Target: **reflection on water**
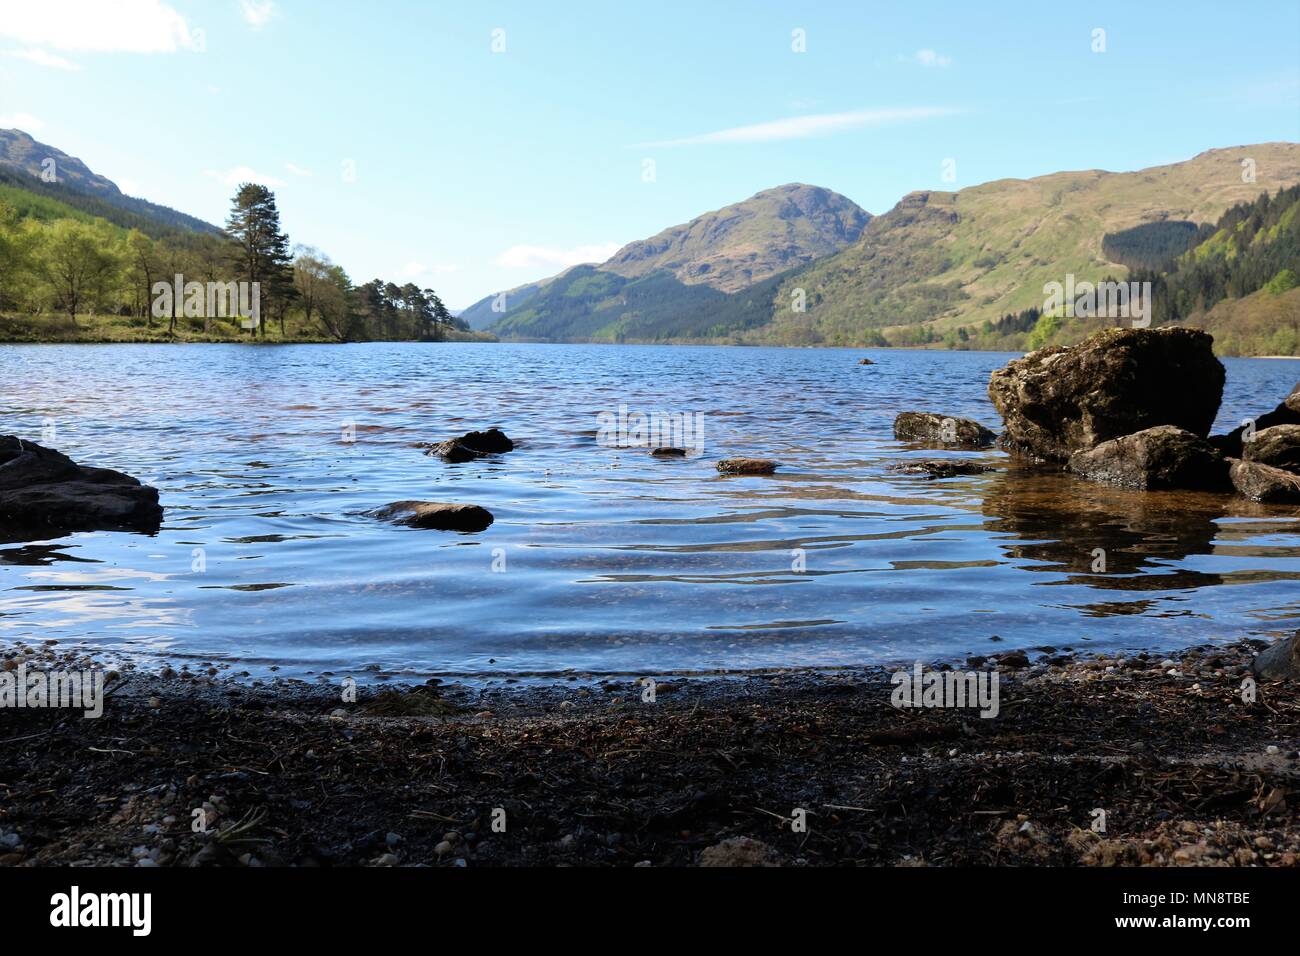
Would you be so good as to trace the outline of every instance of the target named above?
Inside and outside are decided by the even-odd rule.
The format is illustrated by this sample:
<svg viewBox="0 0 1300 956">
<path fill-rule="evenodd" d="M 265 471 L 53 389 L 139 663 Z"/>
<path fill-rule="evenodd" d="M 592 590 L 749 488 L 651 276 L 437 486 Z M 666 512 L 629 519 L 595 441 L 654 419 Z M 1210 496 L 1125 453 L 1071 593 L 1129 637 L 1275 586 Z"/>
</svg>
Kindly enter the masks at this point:
<svg viewBox="0 0 1300 956">
<path fill-rule="evenodd" d="M 901 458 L 943 455 L 893 441 L 892 417 L 905 409 L 936 410 L 999 424 L 985 394 L 988 374 L 1010 356 L 972 353 L 869 351 L 877 365 L 858 366 L 863 350 L 381 344 L 339 347 L 250 348 L 231 346 L 0 347 L 0 430 L 34 438 L 53 422 L 57 447 L 81 461 L 128 471 L 159 486 L 167 518 L 157 537 L 99 532 L 28 543 L 0 533 L 0 638 L 74 641 L 139 655 L 281 667 L 285 675 L 372 669 L 403 674 L 664 673 L 805 665 L 832 666 L 944 656 L 1020 646 L 1160 647 L 1281 632 L 1300 625 L 1300 508 L 1257 505 L 1216 495 L 1117 491 L 1009 461 L 996 450 L 967 455 L 1002 466 L 987 474 L 937 480 L 887 470 Z M 704 414 L 705 454 L 676 460 L 597 444 L 598 414 L 626 404 L 630 410 Z M 466 536 L 388 526 L 363 515 L 369 508 L 408 498 L 478 502 L 497 516 L 487 532 Z M 1300 362 L 1230 360 L 1221 430 L 1274 405 L 1300 380 Z M 517 440 L 516 452 L 456 466 L 423 455 L 418 444 L 497 424 Z M 771 477 L 719 477 L 712 463 L 733 454 L 777 458 L 784 466 Z"/>
</svg>

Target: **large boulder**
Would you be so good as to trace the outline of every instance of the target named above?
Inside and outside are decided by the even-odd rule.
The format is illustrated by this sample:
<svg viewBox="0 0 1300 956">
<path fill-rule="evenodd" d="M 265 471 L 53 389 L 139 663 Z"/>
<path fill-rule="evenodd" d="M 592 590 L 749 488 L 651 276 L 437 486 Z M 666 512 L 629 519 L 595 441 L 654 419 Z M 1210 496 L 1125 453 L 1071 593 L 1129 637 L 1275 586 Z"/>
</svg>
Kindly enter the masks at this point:
<svg viewBox="0 0 1300 956">
<path fill-rule="evenodd" d="M 1076 452 L 1069 460 L 1068 469 L 1080 477 L 1125 488 L 1142 489 L 1173 488 L 1223 490 L 1228 486 L 1228 464 L 1205 439 L 1178 427 L 1166 425 L 1151 428 L 1102 443 L 1090 449 Z"/>
<path fill-rule="evenodd" d="M 968 447 L 984 447 L 994 443 L 996 436 L 991 430 L 970 419 L 925 412 L 902 412 L 895 418 L 894 437 L 899 440 Z"/>
<path fill-rule="evenodd" d="M 1252 500 L 1266 502 L 1300 502 L 1300 476 L 1271 466 L 1248 460 L 1232 460 L 1230 471 L 1230 480 L 1239 494 Z"/>
<path fill-rule="evenodd" d="M 454 531 L 472 533 L 484 530 L 493 523 L 494 517 L 488 510 L 477 505 L 460 503 L 449 503 L 408 500 L 393 503 L 371 512 L 371 516 L 413 528 Z"/>
<path fill-rule="evenodd" d="M 107 469 L 80 466 L 58 451 L 12 436 L 0 436 L 0 524 L 7 533 L 41 532 L 47 529 L 66 531 L 103 530 L 131 530 L 155 533 L 160 526 L 163 511 L 158 502 L 158 491 L 125 474 Z"/>
<path fill-rule="evenodd" d="M 1256 433 L 1281 425 L 1300 425 L 1300 383 L 1298 383 L 1288 397 L 1273 410 L 1254 419 L 1250 424 Z M 1226 456 L 1236 458 L 1244 457 L 1244 439 L 1247 426 L 1243 424 L 1226 435 L 1210 437 L 1210 441 Z"/>
<path fill-rule="evenodd" d="M 1090 449 L 1103 442 L 1160 425 L 1172 425 L 1205 438 L 1217 414 L 1225 380 L 1224 367 L 1212 353 L 1212 336 L 1195 328 L 1106 329 L 1071 347 L 1046 347 L 1030 353 L 991 374 L 988 392 L 1005 421 L 1004 445 L 1046 460 L 1066 461 L 1077 451 Z"/>
<path fill-rule="evenodd" d="M 1253 438 L 1243 444 L 1243 458 L 1248 461 L 1255 462 L 1294 473 L 1300 475 L 1300 424 L 1284 424 L 1271 427 L 1256 432 Z"/>
<path fill-rule="evenodd" d="M 1253 659 L 1250 669 L 1255 676 L 1263 679 L 1276 680 L 1300 678 L 1300 631 L 1293 636 L 1280 640 L 1264 650 Z"/>
</svg>

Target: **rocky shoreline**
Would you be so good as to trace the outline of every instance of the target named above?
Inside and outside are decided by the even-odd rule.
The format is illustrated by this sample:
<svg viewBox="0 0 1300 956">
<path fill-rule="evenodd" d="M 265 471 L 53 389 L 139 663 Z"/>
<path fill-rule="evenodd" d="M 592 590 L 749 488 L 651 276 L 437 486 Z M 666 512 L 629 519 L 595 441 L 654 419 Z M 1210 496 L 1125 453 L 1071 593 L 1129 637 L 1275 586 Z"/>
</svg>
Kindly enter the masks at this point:
<svg viewBox="0 0 1300 956">
<path fill-rule="evenodd" d="M 111 676 L 101 719 L 55 708 L 7 712 L 0 756 L 0 865 L 220 866 L 771 865 L 1020 865 L 1295 866 L 1300 854 L 1293 795 L 1300 780 L 1300 703 L 1295 684 L 1260 680 L 1253 700 L 1242 697 L 1257 641 L 1194 648 L 1170 657 L 1148 654 L 1075 657 L 1050 648 L 1002 655 L 999 714 L 990 720 L 964 708 L 906 709 L 893 706 L 887 669 L 795 670 L 730 678 L 672 679 L 654 685 L 628 679 L 480 689 L 434 682 L 414 687 L 367 686 L 347 703 L 339 687 L 288 681 L 252 686 L 199 673 L 126 669 Z M 8 649 L 4 666 L 67 668 L 89 664 L 79 652 L 43 645 Z M 198 810 L 207 832 L 193 829 Z"/>
</svg>

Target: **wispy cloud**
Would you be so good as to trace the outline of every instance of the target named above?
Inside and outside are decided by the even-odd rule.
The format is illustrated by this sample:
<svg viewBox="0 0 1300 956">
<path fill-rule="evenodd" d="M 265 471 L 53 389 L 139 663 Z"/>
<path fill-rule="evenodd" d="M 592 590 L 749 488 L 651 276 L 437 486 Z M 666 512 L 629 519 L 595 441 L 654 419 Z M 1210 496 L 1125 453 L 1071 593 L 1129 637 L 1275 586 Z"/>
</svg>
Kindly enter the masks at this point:
<svg viewBox="0 0 1300 956">
<path fill-rule="evenodd" d="M 269 22 L 276 13 L 273 0 L 240 0 L 241 11 L 244 20 L 255 30 L 259 30 Z"/>
<path fill-rule="evenodd" d="M 284 181 L 275 177 L 259 173 L 255 170 L 246 166 L 236 166 L 224 171 L 206 170 L 203 174 L 231 187 L 250 182 L 270 187 L 279 187 L 284 185 Z"/>
<path fill-rule="evenodd" d="M 893 123 L 918 120 L 948 115 L 956 111 L 942 107 L 915 107 L 862 110 L 838 113 L 811 114 L 727 129 L 676 139 L 637 144 L 637 148 L 729 143 L 759 143 L 812 138 L 852 129 L 881 126 Z"/>
<path fill-rule="evenodd" d="M 161 0 L 120 0 L 110 3 L 99 0 L 0 0 L 0 37 L 11 38 L 29 47 L 71 51 L 148 53 L 171 52 L 192 46 L 192 34 L 184 17 Z"/>
<path fill-rule="evenodd" d="M 297 165 L 291 162 L 286 162 L 285 166 L 288 172 L 299 177 L 310 177 L 313 175 L 312 170 Z"/>
<path fill-rule="evenodd" d="M 941 54 L 932 49 L 920 49 L 910 58 L 915 62 L 924 67 L 930 67 L 945 68 L 953 64 L 952 57 Z"/>
<path fill-rule="evenodd" d="M 553 268 L 565 268 L 587 262 L 602 262 L 610 258 L 622 246 L 617 243 L 604 243 L 565 248 L 525 245 L 516 245 L 507 249 L 498 256 L 496 261 L 498 265 L 508 268 L 530 269 Z"/>
<path fill-rule="evenodd" d="M 33 115 L 21 112 L 6 114 L 0 114 L 0 128 L 17 128 L 29 133 L 37 132 L 43 129 L 45 125 L 43 121 Z"/>
<path fill-rule="evenodd" d="M 58 56 L 40 48 L 31 48 L 27 49 L 7 51 L 4 55 L 26 60 L 35 64 L 51 68 L 73 71 L 81 70 L 80 66 L 62 57 Z"/>
</svg>

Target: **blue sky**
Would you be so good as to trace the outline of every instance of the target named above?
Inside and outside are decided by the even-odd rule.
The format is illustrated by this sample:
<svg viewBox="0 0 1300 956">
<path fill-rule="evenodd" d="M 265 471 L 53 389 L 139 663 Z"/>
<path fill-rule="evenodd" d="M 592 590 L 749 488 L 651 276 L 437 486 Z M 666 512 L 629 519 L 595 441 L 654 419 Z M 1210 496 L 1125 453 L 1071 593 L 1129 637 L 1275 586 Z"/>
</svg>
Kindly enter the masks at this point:
<svg viewBox="0 0 1300 956">
<path fill-rule="evenodd" d="M 377 276 L 435 287 L 453 308 L 547 274 L 775 185 L 796 181 L 826 186 L 881 214 L 908 192 L 1084 168 L 1126 170 L 1187 159 L 1206 148 L 1300 138 L 1300 3 L 1080 3 L 656 2 L 652 4 L 290 0 L 0 0 L 0 127 L 16 125 L 80 158 L 130 192 L 221 223 L 238 179 L 255 178 L 274 187 L 292 240 L 318 246 L 361 281 Z M 1096 29 L 1104 30 L 1105 52 L 1093 52 Z M 805 52 L 795 52 L 794 30 L 804 30 Z M 941 178 L 950 158 L 956 181 Z"/>
</svg>

